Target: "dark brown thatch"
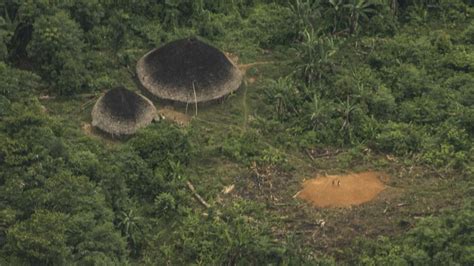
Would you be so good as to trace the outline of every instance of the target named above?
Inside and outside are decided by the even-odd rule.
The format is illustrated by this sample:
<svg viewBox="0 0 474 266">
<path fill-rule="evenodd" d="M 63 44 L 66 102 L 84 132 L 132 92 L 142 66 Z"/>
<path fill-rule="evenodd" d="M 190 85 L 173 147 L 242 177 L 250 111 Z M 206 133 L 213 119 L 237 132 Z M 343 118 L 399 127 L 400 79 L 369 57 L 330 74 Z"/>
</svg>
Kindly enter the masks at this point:
<svg viewBox="0 0 474 266">
<path fill-rule="evenodd" d="M 137 71 L 138 77 L 142 85 L 155 96 L 164 99 L 187 103 L 202 102 L 217 99 L 238 89 L 242 80 L 242 74 L 236 66 L 220 51 L 214 47 L 194 38 L 188 38 L 171 42 L 159 48 L 153 50 L 148 53 L 139 60 L 137 66 Z"/>
<path fill-rule="evenodd" d="M 154 118 L 156 114 L 156 110 L 152 102 L 143 96 L 121 87 L 116 88 L 112 89 L 99 98 L 92 110 L 92 125 L 112 135 L 128 135 L 133 134 L 139 129 L 149 124 Z"/>
</svg>

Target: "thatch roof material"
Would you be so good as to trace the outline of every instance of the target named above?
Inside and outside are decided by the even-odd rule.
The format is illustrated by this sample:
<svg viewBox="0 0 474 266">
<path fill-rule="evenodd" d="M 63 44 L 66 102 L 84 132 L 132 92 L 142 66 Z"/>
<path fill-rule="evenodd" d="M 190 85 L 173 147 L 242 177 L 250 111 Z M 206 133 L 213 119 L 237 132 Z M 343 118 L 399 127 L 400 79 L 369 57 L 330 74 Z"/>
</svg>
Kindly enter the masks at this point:
<svg viewBox="0 0 474 266">
<path fill-rule="evenodd" d="M 100 97 L 93 108 L 92 113 L 92 125 L 112 135 L 129 135 L 133 134 L 139 129 L 151 123 L 156 114 L 156 110 L 152 102 L 143 96 L 135 93 L 122 87 L 118 87 L 110 90 Z"/>
<path fill-rule="evenodd" d="M 188 38 L 171 42 L 159 48 L 152 50 L 140 59 L 137 65 L 137 71 L 138 77 L 142 85 L 155 96 L 164 99 L 188 103 L 203 102 L 217 99 L 238 89 L 242 80 L 242 74 L 238 68 L 220 51 L 216 48 L 194 38 Z"/>
</svg>

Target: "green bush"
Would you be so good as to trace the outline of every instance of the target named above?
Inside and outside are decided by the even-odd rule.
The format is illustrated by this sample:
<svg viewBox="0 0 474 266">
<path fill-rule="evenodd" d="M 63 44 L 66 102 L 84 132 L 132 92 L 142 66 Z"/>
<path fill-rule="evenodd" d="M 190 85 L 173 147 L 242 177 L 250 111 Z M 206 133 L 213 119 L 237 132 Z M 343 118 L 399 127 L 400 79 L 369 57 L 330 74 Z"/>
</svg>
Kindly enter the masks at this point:
<svg viewBox="0 0 474 266">
<path fill-rule="evenodd" d="M 88 31 L 92 29 L 96 25 L 100 24 L 101 20 L 105 15 L 105 10 L 103 6 L 99 0 L 77 0 L 79 1 L 74 1 L 70 8 L 72 16 L 81 26 L 84 31 Z"/>
<path fill-rule="evenodd" d="M 264 92 L 266 97 L 265 96 L 265 100 L 272 108 L 272 112 L 271 116 L 283 122 L 287 122 L 296 115 L 296 113 L 300 110 L 304 95 L 303 96 L 298 86 L 294 80 L 290 77 L 284 77 L 276 80 L 267 80 Z"/>
<path fill-rule="evenodd" d="M 341 40 L 332 36 L 323 36 L 312 30 L 304 30 L 304 40 L 296 47 L 298 57 L 296 63 L 296 69 L 299 76 L 310 86 L 319 83 L 323 78 L 327 78 L 334 71 L 332 71 L 335 66 Z"/>
<path fill-rule="evenodd" d="M 452 48 L 453 46 L 452 41 L 450 36 L 447 32 L 439 30 L 430 33 L 430 38 L 431 44 L 439 51 L 437 52 L 444 53 L 449 52 Z"/>
<path fill-rule="evenodd" d="M 473 53 L 468 50 L 464 48 L 458 48 L 445 55 L 441 60 L 442 66 L 448 69 L 458 72 L 472 73 L 474 70 L 474 57 Z"/>
<path fill-rule="evenodd" d="M 128 143 L 139 155 L 142 158 L 149 164 L 151 168 L 160 167 L 169 169 L 170 165 L 170 162 L 176 163 L 187 164 L 191 157 L 191 147 L 187 138 L 187 134 L 174 125 L 166 122 L 157 123 L 137 133 Z"/>
<path fill-rule="evenodd" d="M 185 264 L 197 262 L 208 265 L 220 265 L 224 264 L 241 265 L 282 264 L 300 263 L 305 264 L 318 264 L 318 260 L 295 250 L 293 246 L 286 245 L 270 237 L 270 229 L 266 223 L 260 206 L 248 201 L 240 201 L 234 202 L 222 209 L 222 213 L 217 214 L 211 211 L 206 218 L 199 213 L 191 214 L 182 220 L 182 226 L 170 236 L 154 236 L 154 242 L 156 246 L 152 246 L 145 254 L 144 262 L 180 264 Z M 322 265 L 331 265 L 331 260 L 322 260 Z M 163 238 L 171 238 L 171 242 L 163 243 Z"/>
<path fill-rule="evenodd" d="M 263 48 L 273 47 L 276 45 L 290 44 L 295 38 L 297 33 L 294 24 L 294 18 L 290 9 L 276 4 L 268 4 L 266 5 L 258 5 L 254 7 L 244 25 L 246 31 L 245 35 L 256 40 Z"/>
<path fill-rule="evenodd" d="M 420 151 L 422 139 L 425 137 L 423 130 L 412 124 L 390 122 L 383 126 L 380 133 L 376 135 L 375 142 L 375 147 L 380 150 L 384 152 L 394 153 L 399 155 L 403 155 L 407 153 Z"/>
<path fill-rule="evenodd" d="M 59 11 L 53 15 L 45 15 L 38 18 L 33 25 L 34 29 L 32 39 L 28 47 L 28 54 L 41 71 L 41 75 L 48 81 L 54 84 L 59 94 L 71 94 L 83 91 L 85 86 L 87 86 L 85 76 L 86 72 L 81 54 L 84 47 L 83 36 L 83 32 L 77 23 L 64 11 Z"/>
<path fill-rule="evenodd" d="M 22 70 L 15 69 L 8 66 L 4 63 L 0 61 L 0 95 L 10 100 L 20 101 L 25 98 L 29 98 L 34 92 L 34 90 L 40 86 L 40 77 L 30 72 Z"/>
<path fill-rule="evenodd" d="M 427 37 L 423 36 L 418 36 L 411 34 L 401 33 L 389 39 L 378 39 L 374 40 L 374 51 L 369 54 L 368 61 L 370 66 L 376 69 L 382 70 L 380 78 L 385 79 L 384 67 L 388 69 L 396 66 L 402 63 L 420 66 L 424 66 L 427 64 L 432 68 L 431 61 L 433 58 L 437 58 L 436 51 Z"/>
<path fill-rule="evenodd" d="M 241 134 L 231 134 L 227 136 L 221 145 L 220 150 L 224 155 L 238 162 L 242 162 L 246 164 L 249 164 L 254 161 L 260 156 L 264 146 L 261 142 L 260 136 L 253 130 L 249 130 Z"/>
<path fill-rule="evenodd" d="M 437 265 L 471 265 L 474 261 L 473 251 L 474 223 L 474 213 L 472 203 L 467 202 L 462 209 L 449 212 L 437 217 L 429 217 L 422 220 L 411 230 L 400 239 L 390 240 L 386 238 L 381 238 L 376 241 L 361 240 L 355 244 L 353 249 L 356 260 L 352 263 L 368 265 Z"/>
<path fill-rule="evenodd" d="M 469 163 L 472 159 L 472 139 L 466 131 L 448 122 L 446 122 L 439 125 L 435 133 L 430 137 L 426 137 L 423 141 L 423 159 L 427 164 L 439 167 L 448 167 L 456 169 L 466 169 Z"/>
<path fill-rule="evenodd" d="M 430 91 L 431 82 L 426 76 L 428 75 L 424 69 L 412 64 L 400 64 L 402 65 L 391 67 L 384 70 L 387 74 L 386 78 L 390 87 L 392 88 L 392 93 L 397 101 L 406 100 L 414 97 L 423 95 L 423 93 Z"/>
<path fill-rule="evenodd" d="M 461 36 L 462 36 L 461 38 L 465 43 L 470 44 L 474 44 L 474 22 L 471 22 L 469 26 L 464 30 Z"/>
<path fill-rule="evenodd" d="M 61 213 L 39 210 L 29 219 L 16 224 L 7 231 L 7 243 L 6 248 L 9 252 L 9 256 L 21 258 L 27 263 L 36 264 L 63 264 L 71 258 L 71 250 L 67 247 L 65 234 L 67 229 L 66 224 L 67 216 Z"/>
<path fill-rule="evenodd" d="M 382 120 L 386 120 L 394 117 L 394 115 L 397 109 L 397 105 L 395 102 L 395 98 L 392 94 L 390 89 L 389 89 L 383 85 L 376 89 L 376 91 L 369 100 L 368 104 L 369 112 L 373 115 L 378 119 Z"/>
</svg>

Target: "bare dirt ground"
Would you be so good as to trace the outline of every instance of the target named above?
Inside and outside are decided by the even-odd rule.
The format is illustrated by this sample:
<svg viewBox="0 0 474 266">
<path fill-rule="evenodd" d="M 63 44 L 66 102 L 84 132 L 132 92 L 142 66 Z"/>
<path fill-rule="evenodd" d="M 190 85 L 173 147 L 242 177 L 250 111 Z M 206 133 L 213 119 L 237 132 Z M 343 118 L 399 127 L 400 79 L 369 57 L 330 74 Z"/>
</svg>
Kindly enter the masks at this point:
<svg viewBox="0 0 474 266">
<path fill-rule="evenodd" d="M 177 124 L 180 126 L 188 126 L 191 121 L 192 117 L 183 113 L 179 112 L 175 110 L 170 107 L 165 107 L 158 110 L 157 113 L 159 119 L 163 119 L 168 120 Z"/>
<path fill-rule="evenodd" d="M 240 69 L 243 74 L 247 74 L 246 73 L 250 68 L 255 67 L 260 65 L 271 64 L 275 62 L 273 61 L 259 61 L 247 64 L 239 64 L 239 56 L 235 54 L 227 52 L 223 52 L 229 60 Z M 246 77 L 246 79 L 245 79 L 248 84 L 252 84 L 256 82 L 259 77 L 258 77 L 254 75 L 252 76 Z"/>
<path fill-rule="evenodd" d="M 93 131 L 92 125 L 89 123 L 84 123 L 86 122 L 82 123 L 81 128 L 84 133 L 89 136 L 94 136 Z"/>
<path fill-rule="evenodd" d="M 378 172 L 365 172 L 357 174 L 327 176 L 318 177 L 305 181 L 303 185 L 303 189 L 298 193 L 298 197 L 311 203 L 315 206 L 323 208 L 330 207 L 348 207 L 361 204 L 370 201 L 376 197 L 381 191 L 385 189 L 385 184 L 380 180 L 386 178 L 385 174 Z"/>
</svg>

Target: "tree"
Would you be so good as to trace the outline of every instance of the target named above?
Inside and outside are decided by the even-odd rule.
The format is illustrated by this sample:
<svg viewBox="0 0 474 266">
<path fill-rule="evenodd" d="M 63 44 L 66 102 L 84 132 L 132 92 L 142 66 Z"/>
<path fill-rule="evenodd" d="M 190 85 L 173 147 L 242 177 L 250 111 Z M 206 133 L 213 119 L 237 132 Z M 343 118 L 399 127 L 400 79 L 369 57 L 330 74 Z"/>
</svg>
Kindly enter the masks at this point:
<svg viewBox="0 0 474 266">
<path fill-rule="evenodd" d="M 10 254 L 21 258 L 25 258 L 30 264 L 63 264 L 70 259 L 71 251 L 67 246 L 66 241 L 66 224 L 67 216 L 61 213 L 44 210 L 38 210 L 31 218 L 16 224 L 7 231 L 7 243 L 5 248 Z"/>
<path fill-rule="evenodd" d="M 139 224 L 141 220 L 141 217 L 140 217 L 135 214 L 134 213 L 132 209 L 127 212 L 128 211 L 121 211 L 120 214 L 120 221 L 118 225 L 122 232 L 122 235 L 126 237 L 128 240 L 131 247 L 135 254 L 137 253 L 138 240 L 138 236 L 143 234 Z"/>
<path fill-rule="evenodd" d="M 157 167 L 168 168 L 169 166 L 169 161 L 180 162 L 184 164 L 188 163 L 190 158 L 190 145 L 186 133 L 185 133 L 174 125 L 164 122 L 148 128 L 140 132 L 133 138 L 129 142 L 130 146 L 153 168 Z"/>
<path fill-rule="evenodd" d="M 352 0 L 352 2 L 343 6 L 347 9 L 348 9 L 349 15 L 349 34 L 353 34 L 358 30 L 358 26 L 359 26 L 362 19 L 369 20 L 369 14 L 376 13 L 375 9 L 373 9 L 373 4 L 368 0 Z"/>
<path fill-rule="evenodd" d="M 28 47 L 28 54 L 39 68 L 42 75 L 46 80 L 53 83 L 60 94 L 71 94 L 82 89 L 86 82 L 86 74 L 81 52 L 84 47 L 83 37 L 83 32 L 77 23 L 71 18 L 67 12 L 62 10 L 52 15 L 45 15 L 38 18 L 33 25 L 33 34 L 32 39 Z"/>
</svg>

